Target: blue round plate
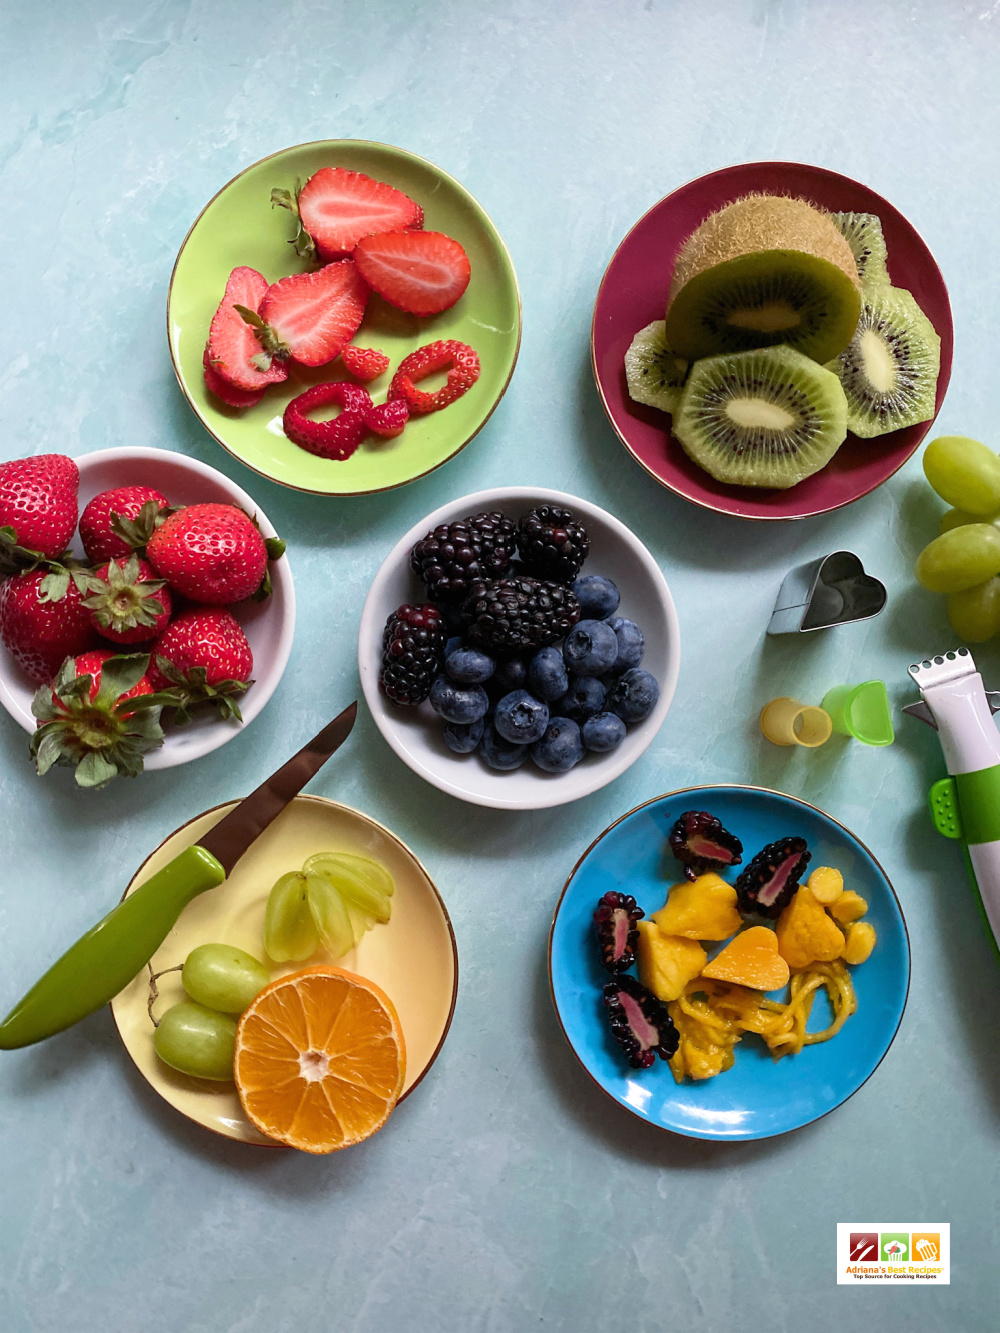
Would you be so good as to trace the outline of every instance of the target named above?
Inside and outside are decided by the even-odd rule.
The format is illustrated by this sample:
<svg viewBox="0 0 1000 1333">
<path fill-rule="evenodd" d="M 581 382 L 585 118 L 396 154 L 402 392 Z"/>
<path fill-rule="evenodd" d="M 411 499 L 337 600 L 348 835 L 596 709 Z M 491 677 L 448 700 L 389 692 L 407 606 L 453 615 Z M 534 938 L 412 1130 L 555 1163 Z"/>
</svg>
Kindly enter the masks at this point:
<svg viewBox="0 0 1000 1333">
<path fill-rule="evenodd" d="M 910 962 L 907 929 L 892 885 L 868 849 L 841 824 L 815 807 L 786 795 L 753 786 L 693 787 L 658 797 L 630 812 L 604 831 L 585 853 L 569 877 L 555 912 L 549 942 L 549 979 L 557 1016 L 573 1051 L 599 1087 L 627 1109 L 652 1125 L 687 1136 L 715 1140 L 763 1139 L 797 1129 L 829 1113 L 857 1091 L 879 1065 L 898 1031 L 908 993 Z M 867 962 L 851 970 L 859 1008 L 835 1038 L 774 1062 L 764 1044 L 749 1033 L 737 1047 L 733 1068 L 710 1080 L 676 1084 L 665 1061 L 645 1071 L 630 1071 L 609 1032 L 601 992 L 609 975 L 600 967 L 591 917 L 599 898 L 610 889 L 631 893 L 648 916 L 663 904 L 668 887 L 682 877 L 667 844 L 668 831 L 680 814 L 690 809 L 708 810 L 743 842 L 745 863 L 766 844 L 787 836 L 805 836 L 812 854 L 811 866 L 828 865 L 841 869 L 846 883 L 868 902 L 867 918 L 877 931 L 877 945 Z M 817 998 L 810 1028 L 827 1026 L 829 1009 L 824 993 Z"/>
</svg>

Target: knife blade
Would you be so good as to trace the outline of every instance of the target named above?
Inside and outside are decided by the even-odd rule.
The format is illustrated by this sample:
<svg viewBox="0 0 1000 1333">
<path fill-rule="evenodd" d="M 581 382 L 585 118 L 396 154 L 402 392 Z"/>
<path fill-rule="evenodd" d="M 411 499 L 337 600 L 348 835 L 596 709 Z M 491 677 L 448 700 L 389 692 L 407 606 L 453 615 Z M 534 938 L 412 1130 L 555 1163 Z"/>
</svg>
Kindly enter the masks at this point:
<svg viewBox="0 0 1000 1333">
<path fill-rule="evenodd" d="M 14 1049 L 34 1044 L 70 1027 L 109 1002 L 137 975 L 161 945 L 185 906 L 197 895 L 222 884 L 242 855 L 350 735 L 358 712 L 355 701 L 216 825 L 138 887 L 64 953 L 0 1023 L 0 1049 Z"/>
</svg>

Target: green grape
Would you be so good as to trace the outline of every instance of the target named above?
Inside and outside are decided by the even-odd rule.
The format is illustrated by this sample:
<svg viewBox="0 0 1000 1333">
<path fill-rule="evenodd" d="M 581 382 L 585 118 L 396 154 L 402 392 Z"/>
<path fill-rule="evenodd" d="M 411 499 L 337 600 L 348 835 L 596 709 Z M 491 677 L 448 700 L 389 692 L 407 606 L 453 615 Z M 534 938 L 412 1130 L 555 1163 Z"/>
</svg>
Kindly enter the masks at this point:
<svg viewBox="0 0 1000 1333">
<path fill-rule="evenodd" d="M 234 1018 L 189 1001 L 174 1005 L 162 1015 L 154 1036 L 154 1048 L 161 1060 L 178 1071 L 191 1076 L 218 1081 L 232 1081 L 234 1054 L 237 1026 Z"/>
<path fill-rule="evenodd" d="M 936 439 L 927 446 L 923 458 L 924 472 L 933 489 L 948 503 L 968 513 L 983 516 L 993 515 L 1000 507 L 1000 458 L 985 445 L 968 437 L 944 436 Z"/>
<path fill-rule="evenodd" d="M 189 953 L 182 970 L 182 983 L 191 999 L 204 1006 L 228 1014 L 241 1014 L 270 980 L 268 971 L 257 959 L 242 950 L 229 945 L 208 943 L 197 947 Z"/>
<path fill-rule="evenodd" d="M 304 870 L 321 874 L 334 884 L 346 901 L 380 922 L 388 922 L 391 914 L 391 896 L 394 891 L 394 883 L 390 874 L 384 867 L 368 859 L 344 853 L 320 853 L 310 857 L 305 863 Z"/>
<path fill-rule="evenodd" d="M 346 902 L 345 904 L 352 927 L 354 938 L 354 945 L 357 946 L 365 933 L 373 928 L 376 923 L 375 918 L 363 912 L 352 903 Z"/>
<path fill-rule="evenodd" d="M 341 957 L 353 947 L 355 942 L 354 928 L 345 903 L 337 889 L 324 875 L 306 873 L 309 906 L 319 937 L 331 958 L 335 960 Z"/>
<path fill-rule="evenodd" d="M 1000 513 L 990 515 L 987 519 L 980 515 L 974 515 L 962 510 L 953 508 L 947 511 L 941 518 L 939 531 L 943 533 L 957 527 L 989 521 L 992 525 L 1000 527 Z"/>
<path fill-rule="evenodd" d="M 918 556 L 915 567 L 915 575 L 918 582 L 929 591 L 947 593 L 958 592 L 984 582 L 1000 572 L 1000 530 L 990 524 L 981 522 L 957 527 L 938 536 Z"/>
<path fill-rule="evenodd" d="M 264 934 L 265 950 L 275 962 L 304 961 L 317 951 L 320 941 L 319 932 L 309 906 L 307 876 L 300 872 L 292 872 L 283 876 L 275 883 L 270 892 L 265 913 Z"/>
<path fill-rule="evenodd" d="M 948 617 L 952 627 L 963 640 L 974 643 L 986 642 L 1000 631 L 1000 578 L 994 577 L 985 582 L 951 594 L 948 599 Z"/>
</svg>

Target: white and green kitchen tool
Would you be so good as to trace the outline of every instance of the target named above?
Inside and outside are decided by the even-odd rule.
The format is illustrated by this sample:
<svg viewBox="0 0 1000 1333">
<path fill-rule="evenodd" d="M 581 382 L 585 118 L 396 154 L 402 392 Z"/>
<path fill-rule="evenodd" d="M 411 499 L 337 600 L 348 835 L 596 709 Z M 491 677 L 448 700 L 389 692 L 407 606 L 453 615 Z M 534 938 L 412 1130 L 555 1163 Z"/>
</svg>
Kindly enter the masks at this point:
<svg viewBox="0 0 1000 1333">
<path fill-rule="evenodd" d="M 908 667 L 909 673 L 921 692 L 921 702 L 904 706 L 904 711 L 928 723 L 938 731 L 948 776 L 933 784 L 929 794 L 932 817 L 937 830 L 945 836 L 960 841 L 995 941 L 1000 947 L 1000 735 L 992 714 L 1000 710 L 1000 692 L 986 690 L 969 650 L 958 649 Z"/>
</svg>

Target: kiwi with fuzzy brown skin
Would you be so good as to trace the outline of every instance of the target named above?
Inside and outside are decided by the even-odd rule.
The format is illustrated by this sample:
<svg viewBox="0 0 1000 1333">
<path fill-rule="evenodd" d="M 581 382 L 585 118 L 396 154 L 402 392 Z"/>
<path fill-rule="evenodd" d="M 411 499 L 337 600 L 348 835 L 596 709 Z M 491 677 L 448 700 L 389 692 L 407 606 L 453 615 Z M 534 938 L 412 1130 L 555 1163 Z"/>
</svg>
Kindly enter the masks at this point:
<svg viewBox="0 0 1000 1333">
<path fill-rule="evenodd" d="M 666 316 L 666 339 L 677 355 L 693 360 L 727 351 L 739 351 L 784 343 L 823 363 L 842 352 L 855 331 L 861 305 L 860 282 L 851 247 L 827 214 L 805 201 L 783 196 L 756 194 L 741 198 L 708 217 L 686 240 L 675 261 Z"/>
<path fill-rule="evenodd" d="M 850 212 L 831 213 L 831 219 L 850 246 L 856 265 L 862 289 L 875 285 L 889 285 L 890 281 L 887 265 L 887 249 L 880 219 L 875 214 Z"/>
<path fill-rule="evenodd" d="M 856 333 L 843 352 L 826 366 L 841 380 L 848 403 L 848 429 L 861 438 L 873 438 L 919 422 L 931 420 L 935 416 L 937 382 L 940 366 L 940 337 L 909 291 L 885 285 L 871 287 L 866 294 Z"/>
<path fill-rule="evenodd" d="M 721 482 L 737 485 L 787 489 L 822 468 L 832 458 L 847 434 L 847 404 L 841 384 L 833 373 L 790 347 L 780 346 L 700 359 L 693 366 L 673 420 L 673 432 L 692 460 Z"/>
<path fill-rule="evenodd" d="M 689 368 L 688 362 L 676 356 L 666 343 L 663 319 L 651 323 L 635 335 L 624 359 L 629 394 L 633 400 L 669 413 L 673 412 L 679 400 Z"/>
</svg>

